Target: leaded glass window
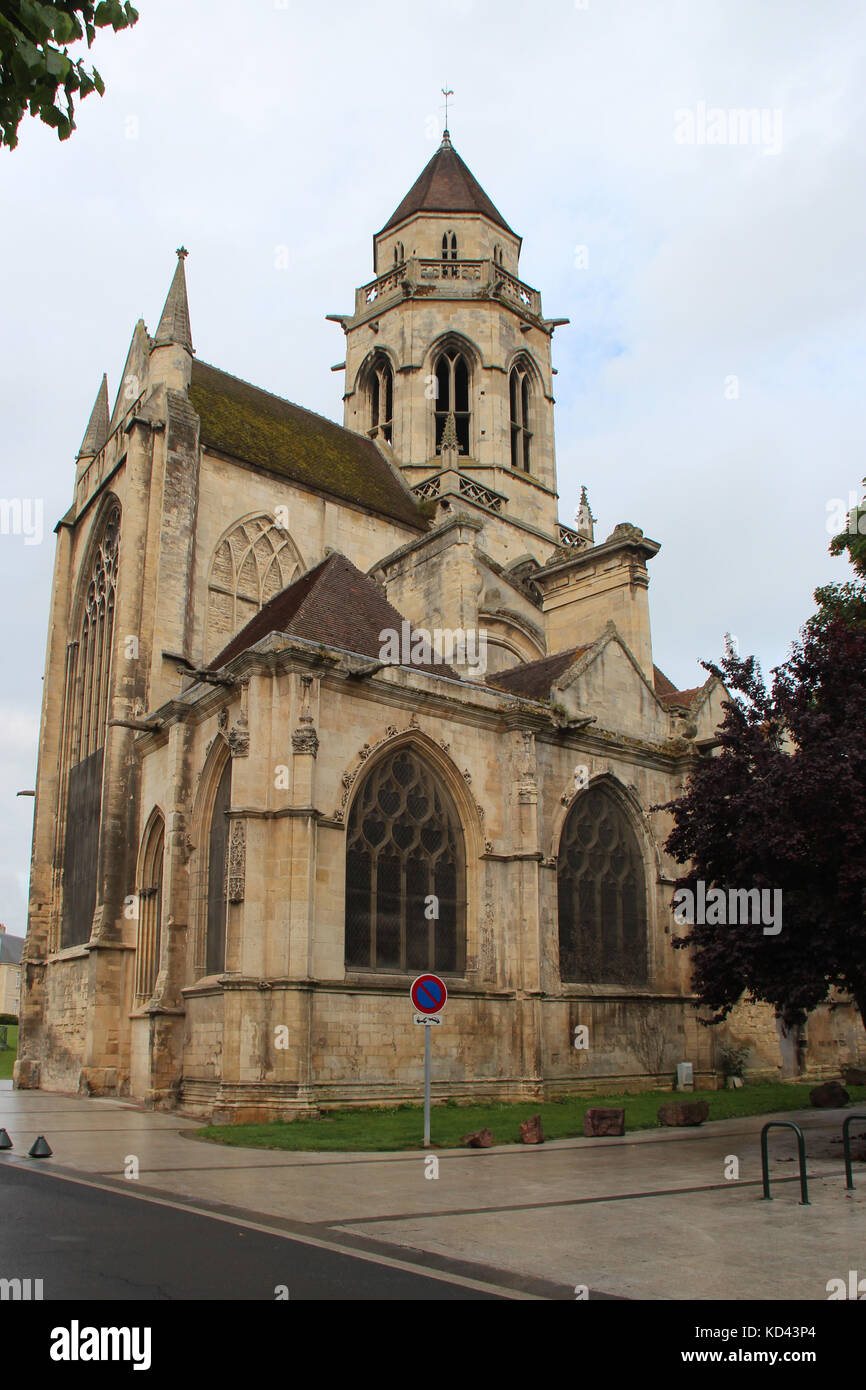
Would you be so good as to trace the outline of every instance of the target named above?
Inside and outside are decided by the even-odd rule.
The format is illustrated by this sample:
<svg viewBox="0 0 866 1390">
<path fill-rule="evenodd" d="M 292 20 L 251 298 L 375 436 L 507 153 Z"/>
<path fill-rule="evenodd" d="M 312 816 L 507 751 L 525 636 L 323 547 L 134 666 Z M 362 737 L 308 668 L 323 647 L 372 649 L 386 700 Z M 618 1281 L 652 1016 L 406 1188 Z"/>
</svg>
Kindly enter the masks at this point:
<svg viewBox="0 0 866 1390">
<path fill-rule="evenodd" d="M 161 937 L 164 849 L 164 822 L 159 815 L 150 829 L 143 858 L 142 886 L 139 891 L 139 915 L 135 981 L 135 999 L 137 1004 L 152 996 L 158 975 Z"/>
<path fill-rule="evenodd" d="M 563 827 L 558 860 L 558 895 L 560 974 L 565 982 L 641 984 L 647 982 L 647 930 L 646 891 L 643 864 L 637 837 L 615 795 L 602 784 L 583 791 L 574 802 Z"/>
<path fill-rule="evenodd" d="M 207 917 L 206 938 L 206 971 L 208 975 L 220 974 L 225 970 L 227 894 L 228 817 L 231 801 L 231 758 L 227 758 L 217 788 L 211 814 L 208 843 Z"/>
<path fill-rule="evenodd" d="M 85 589 L 78 638 L 67 650 L 67 663 L 63 759 L 66 775 L 61 782 L 64 798 L 59 809 L 57 835 L 63 835 L 61 926 L 59 943 L 63 948 L 88 942 L 96 901 L 103 772 L 103 752 L 109 715 L 121 514 L 119 504 L 112 502 L 102 525 L 93 554 Z"/>
<path fill-rule="evenodd" d="M 366 776 L 352 806 L 347 827 L 346 896 L 346 965 L 355 968 L 463 973 L 465 953 L 465 854 L 462 830 L 450 796 L 435 774 L 413 750 L 403 747 L 377 763 Z M 438 898 L 438 918 L 428 914 L 430 897 Z"/>
</svg>

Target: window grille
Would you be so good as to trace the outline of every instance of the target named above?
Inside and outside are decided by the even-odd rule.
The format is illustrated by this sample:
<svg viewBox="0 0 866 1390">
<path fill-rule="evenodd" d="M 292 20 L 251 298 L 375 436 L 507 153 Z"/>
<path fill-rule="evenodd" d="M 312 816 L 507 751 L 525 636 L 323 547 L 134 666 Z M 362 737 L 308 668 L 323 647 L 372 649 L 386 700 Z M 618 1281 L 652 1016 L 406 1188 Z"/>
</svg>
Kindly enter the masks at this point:
<svg viewBox="0 0 866 1390">
<path fill-rule="evenodd" d="M 463 973 L 465 956 L 465 856 L 463 836 L 455 808 L 439 779 L 412 750 L 404 748 L 381 760 L 366 776 L 353 804 L 347 828 L 345 948 L 347 967 L 393 970 Z M 438 897 L 438 918 L 425 916 L 428 899 Z"/>
<path fill-rule="evenodd" d="M 161 937 L 164 848 L 164 826 L 161 817 L 151 829 L 143 864 L 142 886 L 139 895 L 139 913 L 135 987 L 136 1002 L 142 1002 L 152 996 L 158 975 Z"/>
<path fill-rule="evenodd" d="M 575 800 L 564 825 L 558 859 L 558 906 L 561 979 L 566 982 L 639 984 L 647 982 L 647 922 L 645 877 L 638 841 L 626 815 L 613 794 L 602 785 L 587 789 Z"/>
<path fill-rule="evenodd" d="M 227 868 L 229 824 L 227 814 L 231 801 L 231 758 L 227 758 L 217 789 L 212 810 L 208 843 L 208 865 L 206 975 L 221 974 L 225 969 L 227 889 Z"/>
</svg>

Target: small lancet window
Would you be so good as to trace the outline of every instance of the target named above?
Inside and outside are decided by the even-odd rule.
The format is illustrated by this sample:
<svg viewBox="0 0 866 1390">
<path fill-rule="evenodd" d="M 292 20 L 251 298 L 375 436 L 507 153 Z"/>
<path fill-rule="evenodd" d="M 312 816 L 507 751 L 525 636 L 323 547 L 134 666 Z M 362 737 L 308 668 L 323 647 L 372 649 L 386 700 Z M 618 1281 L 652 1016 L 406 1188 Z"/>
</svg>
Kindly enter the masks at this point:
<svg viewBox="0 0 866 1390">
<path fill-rule="evenodd" d="M 393 399 L 393 373 L 390 363 L 384 358 L 377 358 L 373 365 L 369 381 L 370 401 L 370 426 L 368 433 L 371 438 L 381 438 L 390 445 L 392 441 Z"/>
<path fill-rule="evenodd" d="M 531 446 L 532 434 L 530 428 L 530 391 L 529 376 L 525 369 L 516 365 L 510 373 L 511 464 L 512 468 L 531 472 Z"/>
</svg>

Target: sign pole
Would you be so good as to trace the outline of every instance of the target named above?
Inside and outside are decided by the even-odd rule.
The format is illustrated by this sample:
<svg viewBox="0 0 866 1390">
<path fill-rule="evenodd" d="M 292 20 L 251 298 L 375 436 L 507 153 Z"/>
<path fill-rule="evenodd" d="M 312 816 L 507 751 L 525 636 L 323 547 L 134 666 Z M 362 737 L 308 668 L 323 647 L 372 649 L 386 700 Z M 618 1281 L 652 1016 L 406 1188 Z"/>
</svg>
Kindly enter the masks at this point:
<svg viewBox="0 0 866 1390">
<path fill-rule="evenodd" d="M 430 1027 L 424 1027 L 425 1047 L 424 1076 L 424 1148 L 430 1148 L 430 1110 L 431 1088 L 431 1050 L 430 1035 L 432 1031 Z"/>
<path fill-rule="evenodd" d="M 434 974 L 429 973 L 416 977 L 410 989 L 410 999 L 416 1010 L 413 1023 L 424 1026 L 425 1038 L 424 1065 L 424 1148 L 430 1148 L 431 1068 L 431 1054 L 430 1031 L 431 1027 L 441 1025 L 441 1012 L 447 999 L 447 989 L 443 980 Z"/>
</svg>

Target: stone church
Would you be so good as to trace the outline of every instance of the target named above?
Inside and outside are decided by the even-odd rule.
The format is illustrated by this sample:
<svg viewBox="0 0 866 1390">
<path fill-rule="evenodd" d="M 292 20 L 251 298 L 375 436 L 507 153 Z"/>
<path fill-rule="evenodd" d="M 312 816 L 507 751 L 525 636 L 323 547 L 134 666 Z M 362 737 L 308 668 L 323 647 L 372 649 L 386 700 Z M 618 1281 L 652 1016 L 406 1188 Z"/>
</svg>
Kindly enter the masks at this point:
<svg viewBox="0 0 866 1390">
<path fill-rule="evenodd" d="M 692 1061 L 698 1084 L 716 1084 L 720 1042 L 748 1043 L 753 1076 L 823 1073 L 852 1055 L 858 1027 L 845 1009 L 810 1020 L 808 1058 L 778 1035 L 770 1010 L 744 1005 L 723 1031 L 700 1028 L 690 997 L 688 959 L 672 947 L 674 865 L 663 849 L 670 821 L 652 808 L 681 792 L 695 759 L 711 752 L 725 691 L 714 681 L 680 692 L 653 663 L 647 570 L 660 545 L 626 520 L 600 538 L 584 491 L 573 529 L 558 520 L 551 337 L 568 320 L 545 317 L 539 292 L 520 280 L 520 240 L 455 151 L 447 131 L 431 161 L 373 241 L 373 275 L 346 313 L 328 315 L 345 334 L 343 426 L 199 360 L 193 346 L 182 248 L 156 334 L 136 324 L 113 409 L 104 377 L 76 461 L 73 503 L 58 525 L 39 751 L 28 934 L 23 964 L 19 1086 L 123 1096 L 217 1118 L 291 1117 L 333 1104 L 417 1100 L 422 1082 L 423 1030 L 414 1026 L 409 984 L 425 970 L 442 974 L 450 995 L 434 1040 L 434 1096 L 514 1099 L 669 1084 L 677 1062 Z"/>
</svg>

